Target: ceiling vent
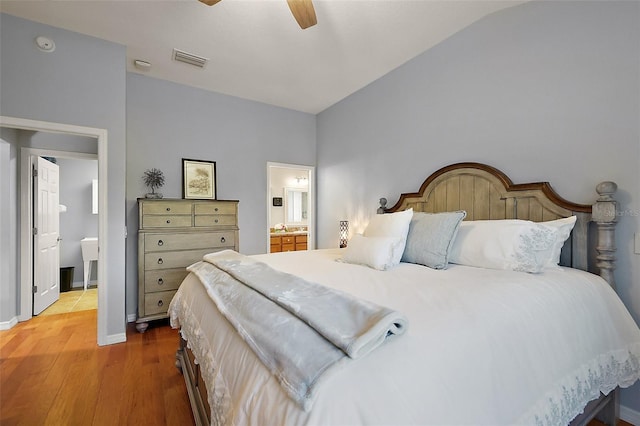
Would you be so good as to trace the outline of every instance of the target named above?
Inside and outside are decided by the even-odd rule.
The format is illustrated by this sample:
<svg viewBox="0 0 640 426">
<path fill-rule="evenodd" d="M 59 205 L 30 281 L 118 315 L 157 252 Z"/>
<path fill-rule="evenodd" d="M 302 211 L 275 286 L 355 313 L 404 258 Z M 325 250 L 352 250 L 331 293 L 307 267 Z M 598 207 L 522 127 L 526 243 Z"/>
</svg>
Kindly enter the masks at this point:
<svg viewBox="0 0 640 426">
<path fill-rule="evenodd" d="M 176 49 L 173 49 L 173 53 L 172 58 L 176 61 L 181 62 L 195 66 L 200 68 L 204 68 L 209 59 L 202 57 Z"/>
</svg>

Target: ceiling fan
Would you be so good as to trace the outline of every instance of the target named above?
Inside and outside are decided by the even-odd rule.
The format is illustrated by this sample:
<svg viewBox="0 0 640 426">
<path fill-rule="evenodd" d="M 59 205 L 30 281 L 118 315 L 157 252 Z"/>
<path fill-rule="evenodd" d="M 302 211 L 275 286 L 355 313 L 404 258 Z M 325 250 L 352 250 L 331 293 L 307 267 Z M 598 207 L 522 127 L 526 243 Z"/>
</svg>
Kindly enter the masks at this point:
<svg viewBox="0 0 640 426">
<path fill-rule="evenodd" d="M 311 0 L 287 0 L 288 5 L 294 17 L 302 29 L 305 29 L 317 24 L 317 21 L 314 8 Z M 207 5 L 212 6 L 222 0 L 198 0 Z"/>
</svg>

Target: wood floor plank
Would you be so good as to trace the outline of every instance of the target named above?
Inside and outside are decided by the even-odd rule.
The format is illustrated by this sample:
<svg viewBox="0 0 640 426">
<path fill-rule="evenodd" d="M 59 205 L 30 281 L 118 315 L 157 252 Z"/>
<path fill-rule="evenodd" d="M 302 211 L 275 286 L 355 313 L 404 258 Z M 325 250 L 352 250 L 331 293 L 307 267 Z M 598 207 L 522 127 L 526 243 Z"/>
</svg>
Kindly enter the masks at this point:
<svg viewBox="0 0 640 426">
<path fill-rule="evenodd" d="M 194 424 L 183 377 L 175 367 L 175 352 L 178 346 L 178 333 L 163 322 L 154 323 L 145 334 L 138 333 L 133 325 L 127 326 L 127 343 L 98 347 L 96 342 L 97 310 L 85 311 L 37 317 L 0 333 L 0 425 L 121 425 L 125 424 L 182 425 Z"/>
</svg>

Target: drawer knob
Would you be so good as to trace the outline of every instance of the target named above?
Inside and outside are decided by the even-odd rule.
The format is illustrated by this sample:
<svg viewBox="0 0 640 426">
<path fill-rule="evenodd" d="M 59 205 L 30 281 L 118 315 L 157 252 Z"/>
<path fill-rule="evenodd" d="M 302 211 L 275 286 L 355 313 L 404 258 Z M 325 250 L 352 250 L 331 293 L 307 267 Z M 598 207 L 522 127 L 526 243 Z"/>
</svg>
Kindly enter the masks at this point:
<svg viewBox="0 0 640 426">
<path fill-rule="evenodd" d="M 157 304 L 158 307 L 162 307 L 163 305 L 163 301 L 161 300 L 159 300 Z"/>
<path fill-rule="evenodd" d="M 164 243 L 163 240 L 158 240 L 157 245 L 159 246 L 163 246 Z"/>
<path fill-rule="evenodd" d="M 163 259 L 161 258 L 159 258 L 157 262 L 159 264 L 163 264 Z"/>
<path fill-rule="evenodd" d="M 168 207 L 166 209 L 167 212 L 171 211 L 171 209 L 172 208 Z"/>
<path fill-rule="evenodd" d="M 157 281 L 158 285 L 163 285 L 164 283 L 163 278 L 159 278 Z"/>
<path fill-rule="evenodd" d="M 214 222 L 217 223 L 220 221 L 217 219 L 215 219 Z"/>
<path fill-rule="evenodd" d="M 218 210 L 217 206 L 214 210 L 215 211 L 217 212 Z"/>
<path fill-rule="evenodd" d="M 166 220 L 166 223 L 169 224 L 172 222 L 170 220 Z"/>
<path fill-rule="evenodd" d="M 220 241 L 221 243 L 225 243 L 226 241 L 225 237 L 221 237 Z"/>
</svg>

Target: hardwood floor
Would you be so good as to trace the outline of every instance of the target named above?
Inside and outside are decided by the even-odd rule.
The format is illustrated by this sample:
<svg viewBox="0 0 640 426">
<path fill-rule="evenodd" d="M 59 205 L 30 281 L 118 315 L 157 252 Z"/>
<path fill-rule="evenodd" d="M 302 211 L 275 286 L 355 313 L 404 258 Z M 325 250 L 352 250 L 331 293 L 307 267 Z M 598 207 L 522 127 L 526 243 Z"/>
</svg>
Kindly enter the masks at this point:
<svg viewBox="0 0 640 426">
<path fill-rule="evenodd" d="M 145 334 L 138 333 L 132 323 L 127 326 L 127 343 L 98 347 L 96 342 L 97 310 L 90 310 L 35 318 L 0 333 L 0 425 L 188 425 L 194 423 L 183 378 L 175 366 L 175 352 L 178 346 L 178 333 L 162 321 L 152 323 Z"/>
</svg>

